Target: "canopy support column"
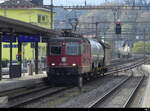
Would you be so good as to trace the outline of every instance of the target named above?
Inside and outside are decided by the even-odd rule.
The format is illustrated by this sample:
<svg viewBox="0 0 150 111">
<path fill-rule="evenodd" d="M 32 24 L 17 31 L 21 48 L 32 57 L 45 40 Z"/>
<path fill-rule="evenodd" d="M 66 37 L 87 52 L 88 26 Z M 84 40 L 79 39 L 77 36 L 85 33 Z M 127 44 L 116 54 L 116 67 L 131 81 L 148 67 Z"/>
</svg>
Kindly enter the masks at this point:
<svg viewBox="0 0 150 111">
<path fill-rule="evenodd" d="M 13 44 L 12 40 L 12 36 L 11 34 L 10 43 L 10 58 L 9 71 L 10 79 L 13 78 L 12 75 L 12 55 L 13 57 L 12 52 L 12 48 Z"/>
<path fill-rule="evenodd" d="M 0 80 L 2 80 L 2 35 L 0 35 Z"/>
<path fill-rule="evenodd" d="M 35 74 L 38 74 L 38 42 L 36 42 L 35 45 Z"/>
<path fill-rule="evenodd" d="M 22 43 L 20 42 L 18 42 L 18 62 L 20 66 L 19 65 L 20 69 L 19 67 L 20 71 L 19 70 L 20 73 L 20 77 L 22 73 Z"/>
</svg>

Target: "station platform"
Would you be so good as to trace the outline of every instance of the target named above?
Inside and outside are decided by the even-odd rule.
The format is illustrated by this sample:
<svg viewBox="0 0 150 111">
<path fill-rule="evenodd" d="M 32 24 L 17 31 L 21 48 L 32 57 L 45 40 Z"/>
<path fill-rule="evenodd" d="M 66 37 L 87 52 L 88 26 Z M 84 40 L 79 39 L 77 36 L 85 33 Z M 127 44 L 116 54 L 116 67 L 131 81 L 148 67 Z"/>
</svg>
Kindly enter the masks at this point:
<svg viewBox="0 0 150 111">
<path fill-rule="evenodd" d="M 147 85 L 144 93 L 145 93 L 143 98 L 142 107 L 145 108 L 150 108 L 150 76 L 149 75 L 148 82 L 147 80 Z M 149 74 L 150 74 L 150 70 L 150 65 L 147 65 L 143 66 L 143 69 L 147 71 L 148 73 L 149 71 Z"/>
<path fill-rule="evenodd" d="M 22 74 L 21 78 L 17 78 L 9 79 L 9 75 L 3 75 L 3 78 L 5 78 L 0 81 L 0 92 L 6 91 L 14 89 L 23 87 L 27 87 L 31 85 L 39 83 L 43 81 L 45 81 L 43 80 L 47 77 L 46 72 L 42 72 L 41 74 L 34 74 L 33 72 L 33 75 L 29 75 L 28 73 L 22 73 Z"/>
</svg>

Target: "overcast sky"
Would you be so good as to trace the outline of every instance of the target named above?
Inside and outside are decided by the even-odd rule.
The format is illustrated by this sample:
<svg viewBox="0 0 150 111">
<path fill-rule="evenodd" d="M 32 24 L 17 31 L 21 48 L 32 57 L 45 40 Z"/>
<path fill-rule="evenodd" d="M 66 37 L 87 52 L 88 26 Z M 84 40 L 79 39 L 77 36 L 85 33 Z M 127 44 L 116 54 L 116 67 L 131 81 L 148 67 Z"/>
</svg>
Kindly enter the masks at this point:
<svg viewBox="0 0 150 111">
<path fill-rule="evenodd" d="M 1 3 L 5 0 L 0 0 L 0 4 Z"/>
</svg>

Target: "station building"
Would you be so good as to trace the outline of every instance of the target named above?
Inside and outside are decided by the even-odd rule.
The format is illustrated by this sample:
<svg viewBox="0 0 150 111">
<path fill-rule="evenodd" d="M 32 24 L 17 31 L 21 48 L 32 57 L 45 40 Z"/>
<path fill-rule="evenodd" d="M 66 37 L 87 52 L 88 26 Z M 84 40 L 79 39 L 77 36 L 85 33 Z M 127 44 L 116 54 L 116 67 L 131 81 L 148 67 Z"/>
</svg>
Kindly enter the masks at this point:
<svg viewBox="0 0 150 111">
<path fill-rule="evenodd" d="M 0 4 L 0 16 L 4 16 L 9 18 L 18 20 L 29 23 L 42 27 L 46 28 L 51 29 L 51 25 L 50 27 L 51 21 L 51 17 L 50 17 L 52 13 L 51 12 L 49 9 L 44 8 L 40 7 L 43 5 L 41 4 L 35 4 L 37 3 L 31 0 L 9 0 Z M 22 50 L 22 55 L 24 60 L 29 60 L 34 59 L 34 50 L 31 43 L 23 43 Z M 10 55 L 9 53 L 10 47 L 9 43 L 7 43 L 3 42 L 2 55 L 2 59 L 5 60 L 9 60 Z M 46 55 L 46 44 L 44 43 L 39 43 L 39 57 L 45 57 Z M 18 43 L 13 43 L 13 60 L 16 60 L 17 58 L 17 51 Z"/>
</svg>

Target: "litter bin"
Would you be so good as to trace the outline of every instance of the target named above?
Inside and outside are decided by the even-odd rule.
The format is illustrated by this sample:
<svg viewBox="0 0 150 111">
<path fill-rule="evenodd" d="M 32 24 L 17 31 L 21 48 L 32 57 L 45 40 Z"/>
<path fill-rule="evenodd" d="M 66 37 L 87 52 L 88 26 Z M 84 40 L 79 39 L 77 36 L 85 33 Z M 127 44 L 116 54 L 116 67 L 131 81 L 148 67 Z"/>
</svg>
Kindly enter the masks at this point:
<svg viewBox="0 0 150 111">
<path fill-rule="evenodd" d="M 17 78 L 21 77 L 21 69 L 20 65 L 12 65 L 11 68 L 11 73 L 10 78 Z"/>
<path fill-rule="evenodd" d="M 33 67 L 32 63 L 28 63 L 28 73 L 29 75 L 33 75 L 33 70 L 32 65 Z"/>
</svg>

